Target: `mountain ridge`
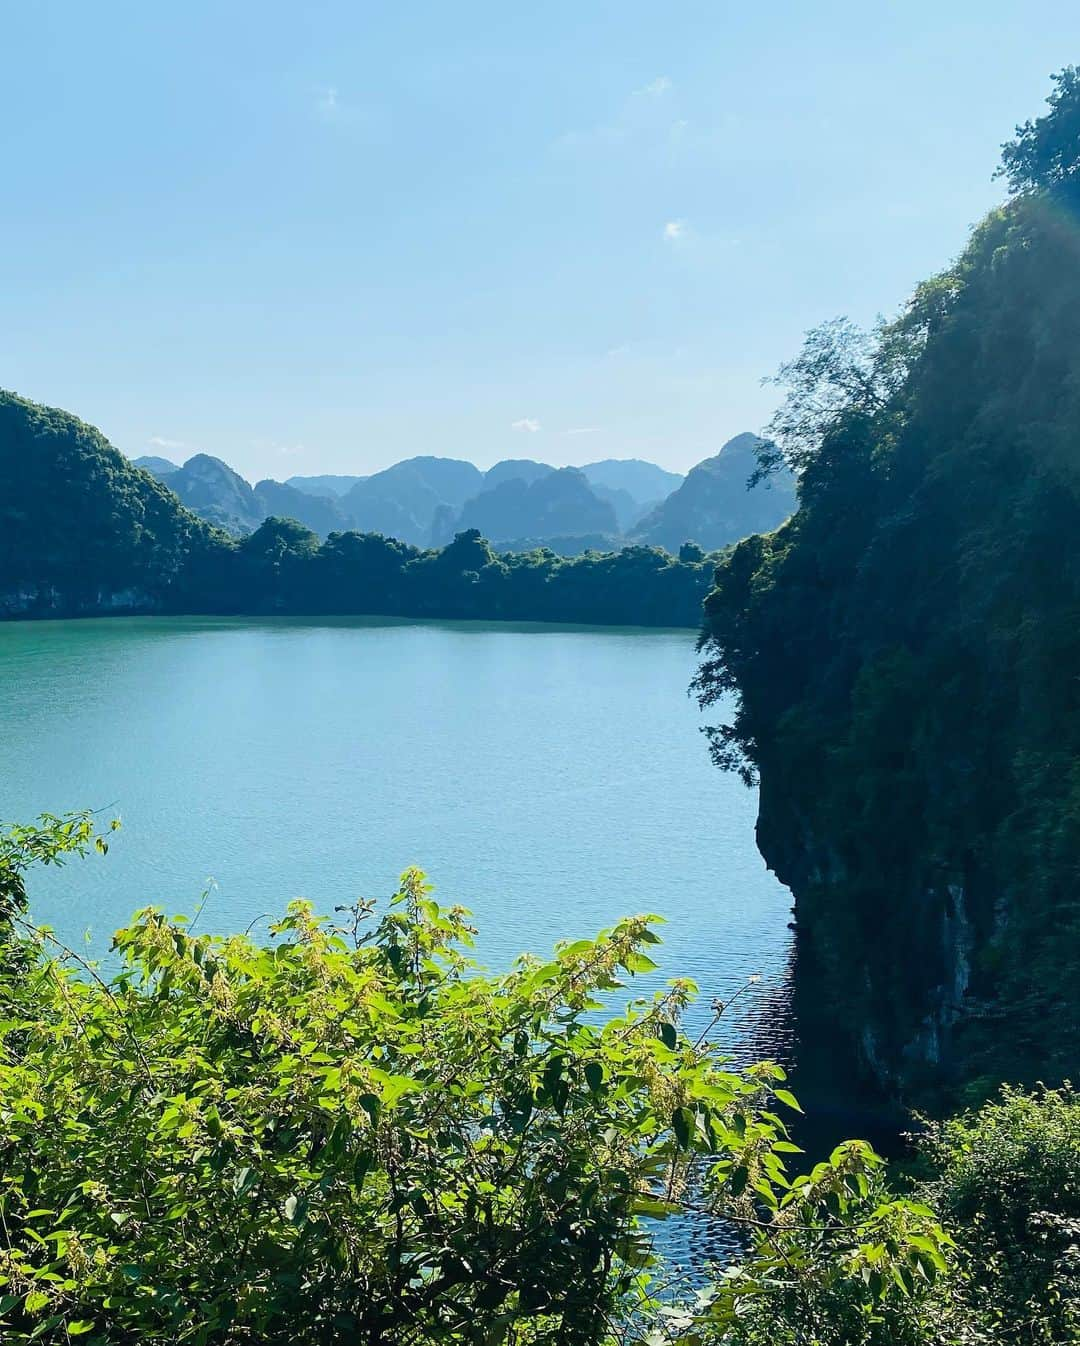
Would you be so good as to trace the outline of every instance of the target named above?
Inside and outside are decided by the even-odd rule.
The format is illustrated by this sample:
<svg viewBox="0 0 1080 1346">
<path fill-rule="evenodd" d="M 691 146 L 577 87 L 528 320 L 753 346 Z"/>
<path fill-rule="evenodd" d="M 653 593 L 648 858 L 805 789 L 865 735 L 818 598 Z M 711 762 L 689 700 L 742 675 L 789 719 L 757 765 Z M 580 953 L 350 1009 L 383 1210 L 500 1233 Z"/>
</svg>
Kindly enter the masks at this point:
<svg viewBox="0 0 1080 1346">
<path fill-rule="evenodd" d="M 674 493 L 685 491 L 688 478 L 640 458 L 601 460 L 578 467 L 560 468 L 529 458 L 499 460 L 484 472 L 466 459 L 417 454 L 370 475 L 328 474 L 290 477 L 285 483 L 266 478 L 251 485 L 224 460 L 200 452 L 179 465 L 163 457 L 147 455 L 132 461 L 171 489 L 198 516 L 238 537 L 251 532 L 267 517 L 293 517 L 324 539 L 333 532 L 354 529 L 377 532 L 422 548 L 446 545 L 458 530 L 476 526 L 500 545 L 522 538 L 573 552 L 594 546 L 601 537 L 613 546 L 624 542 L 657 544 L 674 553 L 684 541 L 695 540 L 709 548 L 713 537 L 738 532 L 738 509 L 727 503 L 728 522 L 720 529 L 707 516 L 713 506 L 707 501 L 680 522 L 677 512 L 665 523 L 663 511 Z M 722 453 L 745 441 L 757 441 L 745 434 L 729 441 Z M 746 524 L 760 526 L 760 510 Z M 674 487 L 663 499 L 650 493 Z M 699 474 L 713 459 L 690 470 Z"/>
<path fill-rule="evenodd" d="M 730 546 L 750 534 L 771 532 L 790 516 L 796 505 L 794 476 L 785 469 L 751 488 L 748 483 L 757 466 L 757 453 L 762 441 L 753 433 L 745 432 L 727 441 L 717 454 L 694 466 L 679 487 L 632 528 L 631 537 L 675 552 L 684 542 L 695 542 L 709 550 Z"/>
</svg>

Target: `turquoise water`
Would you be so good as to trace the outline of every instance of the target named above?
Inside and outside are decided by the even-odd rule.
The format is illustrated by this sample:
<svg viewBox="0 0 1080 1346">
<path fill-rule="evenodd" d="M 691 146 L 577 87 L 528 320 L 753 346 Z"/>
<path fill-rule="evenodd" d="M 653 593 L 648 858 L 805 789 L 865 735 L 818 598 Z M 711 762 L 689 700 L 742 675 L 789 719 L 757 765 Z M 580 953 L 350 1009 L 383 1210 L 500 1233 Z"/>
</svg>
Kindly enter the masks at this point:
<svg viewBox="0 0 1080 1346">
<path fill-rule="evenodd" d="M 461 901 L 475 912 L 481 961 L 499 968 L 523 950 L 546 952 L 556 939 L 589 935 L 628 913 L 651 910 L 665 916 L 662 975 L 691 975 L 708 998 L 729 996 L 754 973 L 763 979 L 743 1001 L 750 1013 L 727 1027 L 732 1046 L 786 1057 L 791 1041 L 783 994 L 790 954 L 789 895 L 765 870 L 754 844 L 755 795 L 710 765 L 696 707 L 685 692 L 695 664 L 692 632 L 370 620 L 107 619 L 0 625 L 0 821 L 89 807 L 124 820 L 109 854 L 37 876 L 30 886 L 34 912 L 69 941 L 88 938 L 98 953 L 135 907 L 151 903 L 191 913 L 207 888 L 202 928 L 241 931 L 301 895 L 326 910 L 359 896 L 386 897 L 403 867 L 416 863 L 428 870 L 442 902 Z"/>
</svg>

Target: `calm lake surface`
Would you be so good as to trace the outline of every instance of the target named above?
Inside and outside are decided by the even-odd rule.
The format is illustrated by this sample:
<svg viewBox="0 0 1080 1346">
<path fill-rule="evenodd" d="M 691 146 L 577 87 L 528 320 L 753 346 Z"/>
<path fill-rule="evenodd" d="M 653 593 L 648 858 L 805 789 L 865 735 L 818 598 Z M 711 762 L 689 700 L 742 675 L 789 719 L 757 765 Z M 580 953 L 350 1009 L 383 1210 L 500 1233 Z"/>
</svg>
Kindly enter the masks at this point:
<svg viewBox="0 0 1080 1346">
<path fill-rule="evenodd" d="M 108 855 L 37 875 L 31 885 L 34 913 L 70 942 L 88 937 L 97 954 L 136 907 L 152 903 L 191 914 L 209 887 L 201 929 L 240 931 L 300 895 L 327 911 L 358 896 L 387 897 L 403 867 L 417 863 L 429 872 L 439 901 L 470 906 L 479 927 L 478 956 L 490 967 L 504 967 L 522 950 L 545 953 L 557 939 L 590 935 L 626 914 L 650 910 L 666 916 L 661 976 L 690 975 L 700 984 L 703 1002 L 728 997 L 754 973 L 763 976 L 724 1031 L 736 1051 L 788 1057 L 790 1038 L 785 991 L 790 954 L 789 895 L 766 870 L 754 844 L 755 794 L 711 766 L 687 686 L 695 666 L 693 632 L 370 620 L 130 619 L 0 624 L 0 821 L 89 807 L 124 820 Z"/>
</svg>

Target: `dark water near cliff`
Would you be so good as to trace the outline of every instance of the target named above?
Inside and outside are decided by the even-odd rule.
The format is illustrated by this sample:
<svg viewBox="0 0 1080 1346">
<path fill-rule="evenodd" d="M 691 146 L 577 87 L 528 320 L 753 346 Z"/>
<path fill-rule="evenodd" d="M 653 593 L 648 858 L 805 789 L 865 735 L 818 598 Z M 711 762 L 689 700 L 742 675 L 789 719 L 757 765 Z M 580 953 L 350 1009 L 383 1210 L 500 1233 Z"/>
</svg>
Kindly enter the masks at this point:
<svg viewBox="0 0 1080 1346">
<path fill-rule="evenodd" d="M 110 933 L 140 904 L 191 912 L 209 885 L 201 926 L 218 931 L 242 930 L 301 894 L 325 910 L 360 895 L 386 897 L 403 867 L 417 862 L 429 872 L 442 902 L 461 901 L 475 912 L 480 959 L 498 968 L 522 950 L 545 951 L 559 938 L 586 936 L 631 912 L 654 911 L 666 917 L 661 973 L 643 991 L 676 974 L 694 977 L 701 989 L 700 1023 L 712 997 L 728 998 L 754 974 L 762 976 L 723 1033 L 735 1056 L 791 1057 L 789 895 L 767 872 L 754 844 L 755 795 L 711 766 L 687 686 L 695 665 L 692 632 L 364 620 L 109 619 L 0 625 L 0 821 L 89 807 L 124 819 L 109 855 L 38 876 L 31 885 L 34 912 L 70 942 L 89 930 L 91 947 L 103 953 Z"/>
</svg>

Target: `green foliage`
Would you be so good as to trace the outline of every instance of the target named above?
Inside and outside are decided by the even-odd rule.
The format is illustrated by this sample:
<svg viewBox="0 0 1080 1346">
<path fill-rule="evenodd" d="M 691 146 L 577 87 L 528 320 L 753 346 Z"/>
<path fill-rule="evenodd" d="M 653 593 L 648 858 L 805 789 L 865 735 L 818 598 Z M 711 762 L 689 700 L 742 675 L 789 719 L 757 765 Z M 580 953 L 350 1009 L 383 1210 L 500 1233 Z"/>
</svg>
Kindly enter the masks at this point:
<svg viewBox="0 0 1080 1346">
<path fill-rule="evenodd" d="M 1080 1341 L 1080 1097 L 1069 1088 L 1029 1095 L 1010 1089 L 980 1110 L 931 1125 L 921 1147 L 935 1175 L 922 1186 L 927 1200 L 935 1204 L 957 1240 L 958 1271 L 948 1314 L 960 1342 L 1006 1342 L 1033 1346 Z"/>
<path fill-rule="evenodd" d="M 684 1346 L 900 1346 L 929 1342 L 939 1310 L 940 1282 L 948 1282 L 953 1244 L 927 1205 L 892 1195 L 882 1178 L 882 1162 L 864 1142 L 850 1141 L 836 1148 L 829 1159 L 795 1180 L 778 1202 L 759 1177 L 746 1184 L 755 1211 L 764 1203 L 765 1218 L 746 1217 L 750 1238 L 746 1253 L 700 1294 L 692 1308 L 659 1315 L 661 1321 L 680 1329 L 676 1338 Z M 721 1166 L 720 1180 L 730 1182 Z M 729 1210 L 738 1198 L 727 1197 Z M 741 1181 L 728 1184 L 736 1191 Z"/>
<path fill-rule="evenodd" d="M 168 601 L 192 561 L 220 539 L 214 530 L 179 505 L 174 495 L 150 475 L 133 467 L 97 430 L 65 412 L 40 406 L 0 389 L 0 612 L 108 610 L 110 606 L 151 608 Z"/>
<path fill-rule="evenodd" d="M 707 603 L 698 691 L 705 706 L 736 693 L 736 713 L 710 732 L 716 762 L 761 782 L 758 840 L 768 861 L 796 893 L 800 946 L 797 994 L 878 1080 L 909 1098 L 984 1097 L 1002 1080 L 1060 1082 L 1080 1058 L 1080 697 L 1080 551 L 1080 454 L 1080 216 L 1058 196 L 1032 190 L 984 220 L 955 266 L 919 288 L 901 318 L 863 339 L 844 324 L 827 324 L 783 372 L 790 395 L 774 423 L 762 467 L 783 461 L 799 472 L 799 512 L 779 532 L 742 542 L 722 563 Z M 1076 72 L 1062 74 L 1054 112 L 1016 143 L 1063 166 L 1076 108 Z"/>
<path fill-rule="evenodd" d="M 896 1200 L 873 1163 L 850 1176 L 854 1147 L 850 1142 L 812 1172 L 805 1192 L 827 1192 L 825 1202 L 804 1201 L 771 1259 L 763 1246 L 772 1235 L 758 1235 L 753 1247 L 691 1306 L 662 1315 L 654 1342 L 678 1341 L 681 1346 L 1011 1346 L 1066 1346 L 1080 1339 L 1080 1099 L 1069 1089 L 1028 1094 L 1009 1089 L 979 1110 L 930 1126 L 918 1139 L 915 1166 L 922 1173 L 909 1198 Z M 860 1225 L 865 1242 L 853 1249 L 847 1234 Z M 948 1234 L 930 1220 L 933 1207 Z M 841 1230 L 838 1246 L 829 1240 Z"/>
<path fill-rule="evenodd" d="M 1017 139 L 1003 146 L 1001 174 L 1007 178 L 1013 193 L 1048 191 L 1075 203 L 1080 187 L 1080 67 L 1070 66 L 1051 77 L 1056 87 L 1048 99 L 1050 111 L 1042 117 L 1017 127 Z"/>
<path fill-rule="evenodd" d="M 505 976 L 483 976 L 466 957 L 472 934 L 464 910 L 437 907 L 420 872 L 411 869 L 382 919 L 362 903 L 334 927 L 298 901 L 274 928 L 271 943 L 201 935 L 150 907 L 114 938 L 122 967 L 110 981 L 16 911 L 18 970 L 0 977 L 0 1329 L 4 1342 L 182 1343 L 492 1343 L 596 1346 L 691 1321 L 662 1313 L 648 1281 L 654 1262 L 648 1224 L 697 1200 L 750 1230 L 753 1254 L 708 1306 L 708 1324 L 727 1322 L 787 1275 L 799 1300 L 849 1294 L 866 1304 L 902 1296 L 940 1272 L 949 1243 L 927 1210 L 879 1194 L 877 1156 L 853 1142 L 801 1179 L 788 1174 L 793 1147 L 777 1110 L 797 1107 L 775 1065 L 728 1071 L 705 1036 L 690 1043 L 676 1027 L 693 988 L 685 981 L 600 1023 L 595 1011 L 626 974 L 653 969 L 654 917 L 630 918 L 596 939 L 561 945 L 549 962 L 524 958 Z M 3 849 L 5 873 L 77 852 L 92 840 L 85 818 L 9 832 Z"/>
<path fill-rule="evenodd" d="M 107 612 L 187 612 L 311 615 L 342 614 L 696 627 L 718 556 L 697 550 L 678 560 L 657 547 L 637 546 L 564 558 L 545 548 L 497 556 L 476 530 L 466 530 L 442 550 L 423 550 L 378 533 L 331 532 L 324 542 L 294 519 L 271 517 L 242 539 L 231 538 L 188 512 L 168 488 L 131 464 L 95 430 L 71 416 L 0 391 L 0 617 L 89 615 Z"/>
<path fill-rule="evenodd" d="M 0 834 L 0 932 L 6 939 L 12 935 L 11 921 L 26 912 L 27 898 L 24 875 L 34 865 L 51 866 L 62 864 L 73 855 L 82 856 L 93 846 L 100 854 L 107 854 L 108 844 L 105 838 L 96 831 L 92 817 L 86 814 L 74 814 L 63 817 L 43 815 L 36 825 L 13 825 L 8 831 Z M 119 824 L 114 822 L 109 830 L 115 830 Z"/>
</svg>

